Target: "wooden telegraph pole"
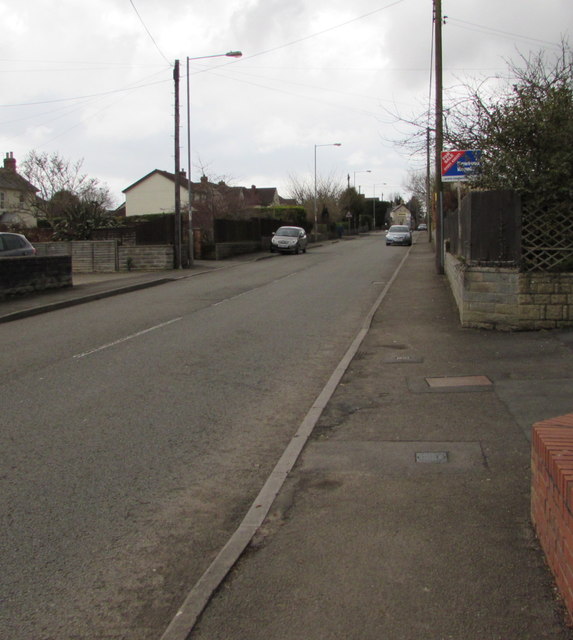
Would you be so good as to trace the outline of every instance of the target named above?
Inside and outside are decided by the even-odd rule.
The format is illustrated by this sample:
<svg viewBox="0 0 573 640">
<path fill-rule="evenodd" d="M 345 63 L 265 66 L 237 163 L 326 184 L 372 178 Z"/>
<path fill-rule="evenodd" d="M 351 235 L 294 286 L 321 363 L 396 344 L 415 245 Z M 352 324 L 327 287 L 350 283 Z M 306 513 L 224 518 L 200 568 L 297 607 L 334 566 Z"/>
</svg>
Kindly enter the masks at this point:
<svg viewBox="0 0 573 640">
<path fill-rule="evenodd" d="M 174 268 L 179 270 L 182 266 L 181 223 L 180 177 L 180 110 L 179 87 L 180 72 L 179 65 L 179 60 L 175 60 L 173 75 L 175 90 L 175 129 L 174 133 L 175 145 L 175 174 L 174 178 L 175 186 L 175 201 L 174 224 Z"/>
<path fill-rule="evenodd" d="M 441 173 L 441 156 L 443 145 L 443 131 L 442 74 L 442 9 L 441 0 L 434 0 L 434 22 L 435 44 L 435 147 L 435 188 L 434 201 L 436 214 L 435 221 L 436 261 L 435 260 L 437 274 L 444 274 L 444 253 L 443 220 L 442 186 Z"/>
</svg>

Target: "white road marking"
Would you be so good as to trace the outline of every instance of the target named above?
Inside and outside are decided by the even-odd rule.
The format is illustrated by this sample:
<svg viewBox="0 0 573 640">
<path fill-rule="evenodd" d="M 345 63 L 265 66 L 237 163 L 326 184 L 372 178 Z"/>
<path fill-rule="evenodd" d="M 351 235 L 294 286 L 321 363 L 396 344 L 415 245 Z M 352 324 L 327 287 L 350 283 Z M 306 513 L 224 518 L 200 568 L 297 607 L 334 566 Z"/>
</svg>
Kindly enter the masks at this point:
<svg viewBox="0 0 573 640">
<path fill-rule="evenodd" d="M 73 358 L 77 359 L 85 357 L 117 345 L 143 335 L 155 330 L 162 328 L 182 319 L 182 317 L 178 317 L 151 327 L 133 334 L 124 337 L 112 342 L 82 353 L 74 355 Z"/>
</svg>

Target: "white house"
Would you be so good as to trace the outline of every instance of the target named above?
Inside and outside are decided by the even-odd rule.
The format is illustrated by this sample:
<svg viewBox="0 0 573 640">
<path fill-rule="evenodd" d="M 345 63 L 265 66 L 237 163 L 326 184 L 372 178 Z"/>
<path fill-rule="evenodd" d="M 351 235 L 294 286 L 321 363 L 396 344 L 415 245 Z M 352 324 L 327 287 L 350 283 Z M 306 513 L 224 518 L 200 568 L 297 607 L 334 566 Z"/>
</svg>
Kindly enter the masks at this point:
<svg viewBox="0 0 573 640">
<path fill-rule="evenodd" d="M 175 209 L 175 174 L 156 169 L 123 190 L 126 200 L 125 206 L 126 212 L 126 217 L 138 215 L 165 213 L 173 213 Z M 184 211 L 188 206 L 188 187 L 186 173 L 181 171 L 180 188 L 181 207 Z"/>
<path fill-rule="evenodd" d="M 212 210 L 217 210 L 220 215 L 230 215 L 234 217 L 242 210 L 273 206 L 284 204 L 295 204 L 295 202 L 280 197 L 276 188 L 261 188 L 253 185 L 249 188 L 228 186 L 224 182 L 214 183 L 209 182 L 206 176 L 202 176 L 200 182 L 191 184 L 192 191 L 193 211 L 205 208 L 202 204 L 209 203 Z M 123 190 L 125 197 L 125 217 L 150 214 L 173 213 L 175 209 L 175 174 L 166 171 L 155 169 Z M 188 179 L 185 171 L 181 171 L 180 190 L 181 210 L 185 211 L 188 207 Z"/>
<path fill-rule="evenodd" d="M 399 204 L 392 209 L 390 213 L 390 220 L 391 224 L 398 225 L 406 225 L 409 227 L 411 227 L 412 218 L 411 213 L 407 206 L 403 204 Z"/>
</svg>

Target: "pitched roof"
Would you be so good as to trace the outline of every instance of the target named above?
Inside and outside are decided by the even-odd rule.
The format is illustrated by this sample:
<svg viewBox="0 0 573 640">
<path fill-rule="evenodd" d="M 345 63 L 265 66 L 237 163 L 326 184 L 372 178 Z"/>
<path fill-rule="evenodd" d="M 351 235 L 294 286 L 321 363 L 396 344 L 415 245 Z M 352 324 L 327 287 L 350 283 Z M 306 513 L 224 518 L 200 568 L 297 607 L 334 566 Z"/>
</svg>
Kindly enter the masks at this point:
<svg viewBox="0 0 573 640">
<path fill-rule="evenodd" d="M 249 188 L 243 187 L 231 187 L 223 182 L 215 183 L 210 183 L 204 175 L 199 182 L 192 182 L 192 191 L 199 191 L 203 190 L 207 187 L 220 191 L 224 190 L 228 193 L 233 193 L 242 194 L 245 206 L 250 207 L 262 207 L 269 206 L 277 202 L 283 203 L 284 199 L 279 196 L 276 187 L 262 188 L 258 188 L 254 185 Z M 146 180 L 156 173 L 161 176 L 175 183 L 175 174 L 164 170 L 155 169 L 150 172 L 123 190 L 122 193 L 126 193 Z M 186 189 L 188 186 L 187 177 L 182 173 L 181 187 Z M 293 200 L 292 204 L 297 204 Z"/>
<path fill-rule="evenodd" d="M 258 188 L 254 185 L 250 188 L 243 188 L 244 199 L 246 206 L 268 206 L 274 203 L 275 199 L 278 196 L 276 187 L 264 188 Z"/>
<path fill-rule="evenodd" d="M 21 191 L 33 192 L 35 193 L 40 191 L 27 180 L 12 169 L 0 168 L 0 188 Z"/>
<path fill-rule="evenodd" d="M 141 178 L 124 189 L 121 193 L 125 193 L 146 180 L 154 174 L 158 174 L 174 182 L 175 180 L 175 175 L 176 174 L 161 170 L 155 169 L 150 172 Z"/>
<path fill-rule="evenodd" d="M 164 170 L 155 169 L 150 172 L 121 191 L 125 193 L 142 183 L 155 174 L 159 175 L 174 183 L 175 181 L 175 174 Z M 230 188 L 223 183 L 215 184 L 210 182 L 206 179 L 202 178 L 200 182 L 192 182 L 192 189 L 200 188 L 206 184 L 212 187 L 218 188 L 225 187 Z M 181 180 L 180 184 L 182 188 L 187 189 L 188 187 L 188 179 L 184 171 L 181 174 Z"/>
</svg>

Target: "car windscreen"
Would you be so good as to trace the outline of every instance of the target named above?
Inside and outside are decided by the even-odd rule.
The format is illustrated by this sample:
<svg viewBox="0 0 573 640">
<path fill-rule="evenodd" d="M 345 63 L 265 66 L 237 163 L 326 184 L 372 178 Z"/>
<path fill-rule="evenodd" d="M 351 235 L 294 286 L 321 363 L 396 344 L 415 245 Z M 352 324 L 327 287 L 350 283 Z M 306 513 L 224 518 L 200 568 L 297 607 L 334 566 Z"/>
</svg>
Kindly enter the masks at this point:
<svg viewBox="0 0 573 640">
<path fill-rule="evenodd" d="M 299 233 L 299 230 L 295 229 L 283 228 L 279 228 L 276 233 L 275 235 L 279 236 L 298 237 Z"/>
<path fill-rule="evenodd" d="M 401 233 L 408 232 L 409 230 L 407 226 L 394 226 L 390 227 L 389 232 L 396 233 Z"/>
</svg>

